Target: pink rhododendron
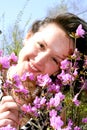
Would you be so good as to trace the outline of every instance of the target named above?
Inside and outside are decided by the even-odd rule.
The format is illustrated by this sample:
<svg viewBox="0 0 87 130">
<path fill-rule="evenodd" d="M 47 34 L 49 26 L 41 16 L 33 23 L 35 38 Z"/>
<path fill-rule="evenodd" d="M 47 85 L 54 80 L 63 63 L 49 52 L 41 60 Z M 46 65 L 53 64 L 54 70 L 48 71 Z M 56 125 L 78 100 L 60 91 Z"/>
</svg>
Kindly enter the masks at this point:
<svg viewBox="0 0 87 130">
<path fill-rule="evenodd" d="M 66 59 L 61 62 L 61 67 L 60 65 L 61 69 L 66 70 L 70 68 L 70 66 L 71 62 Z"/>
<path fill-rule="evenodd" d="M 60 86 L 57 84 L 53 84 L 55 83 L 51 84 L 48 86 L 48 91 L 52 93 L 58 93 L 60 90 Z"/>
<path fill-rule="evenodd" d="M 50 100 L 48 104 L 49 107 L 57 107 L 65 97 L 60 91 L 59 93 L 55 94 L 55 96 L 51 98 L 50 99 Z"/>
<path fill-rule="evenodd" d="M 80 24 L 76 30 L 76 36 L 84 38 L 85 32 L 86 31 L 82 28 L 82 24 Z"/>
<path fill-rule="evenodd" d="M 26 72 L 28 73 L 24 73 L 21 78 L 22 81 L 26 81 L 26 79 L 28 79 L 32 81 L 35 80 L 34 74 L 32 73 Z"/>
<path fill-rule="evenodd" d="M 9 57 L 10 62 L 14 62 L 13 63 L 15 62 L 16 63 L 18 59 L 18 58 L 13 51 Z"/>
<path fill-rule="evenodd" d="M 54 129 L 55 130 L 63 130 L 61 128 L 63 125 L 64 124 L 63 121 L 62 121 L 60 116 L 54 116 L 50 117 L 50 124 Z"/>
<path fill-rule="evenodd" d="M 5 127 L 0 128 L 0 130 L 17 130 L 17 129 L 12 127 L 9 125 L 8 125 Z"/>
<path fill-rule="evenodd" d="M 83 123 L 87 123 L 87 117 L 85 118 L 83 118 L 82 121 Z"/>
<path fill-rule="evenodd" d="M 74 76 L 72 74 L 66 73 L 65 72 L 63 69 L 62 72 L 57 76 L 59 80 L 60 79 L 63 83 L 64 84 L 70 84 L 71 81 L 74 81 Z"/>
<path fill-rule="evenodd" d="M 50 117 L 55 116 L 57 116 L 57 111 L 54 109 L 52 109 L 49 113 Z"/>
<path fill-rule="evenodd" d="M 28 72 L 24 73 L 21 77 L 16 74 L 14 74 L 11 80 L 9 79 L 4 79 L 4 75 L 3 72 L 8 70 L 10 66 L 11 66 L 17 63 L 14 62 L 17 62 L 17 58 L 13 52 L 10 56 L 2 56 L 2 54 L 0 51 L 0 69 L 1 73 L 0 80 L 0 87 L 2 87 L 5 93 L 10 95 L 13 96 L 14 101 L 17 103 L 21 120 L 21 122 L 24 118 L 25 120 L 29 119 L 29 123 L 31 130 L 33 130 L 34 127 L 39 130 L 40 127 L 40 129 L 53 130 L 83 130 L 80 128 L 87 128 L 87 118 L 85 117 L 84 116 L 87 111 L 86 99 L 87 95 L 87 60 L 84 55 L 79 52 L 77 48 L 75 48 L 74 53 L 68 57 L 60 63 L 60 71 L 61 72 L 56 75 L 52 75 L 50 78 L 48 74 L 43 75 L 43 74 L 39 75 L 35 78 L 33 74 Z M 84 38 L 85 32 L 81 25 L 79 25 L 77 29 L 72 38 L 75 40 L 80 37 Z M 29 83 L 28 87 L 23 84 L 27 82 L 26 81 L 31 83 L 35 85 L 36 88 L 34 92 L 30 93 L 30 85 Z M 0 128 L 0 130 L 16 130 L 16 128 L 12 128 L 9 124 L 8 126 Z M 25 103 L 23 104 L 21 103 L 21 99 L 24 99 Z M 4 95 L 1 92 L 3 91 L 0 91 L 0 96 Z M 26 101 L 30 96 L 31 96 L 30 100 Z M 80 98 L 77 97 L 79 96 Z"/>
<path fill-rule="evenodd" d="M 41 86 L 45 86 L 51 83 L 52 80 L 51 79 L 48 74 L 44 75 L 41 75 L 37 76 L 37 85 Z"/>
<path fill-rule="evenodd" d="M 4 56 L 5 57 L 0 57 L 0 65 L 2 69 L 7 69 L 11 66 L 10 65 L 8 57 Z"/>
<path fill-rule="evenodd" d="M 73 128 L 75 129 L 73 130 L 81 130 L 81 128 L 77 126 Z"/>
<path fill-rule="evenodd" d="M 78 93 L 74 96 L 73 101 L 76 106 L 79 106 L 80 105 L 80 101 L 77 99 L 79 94 Z"/>
</svg>

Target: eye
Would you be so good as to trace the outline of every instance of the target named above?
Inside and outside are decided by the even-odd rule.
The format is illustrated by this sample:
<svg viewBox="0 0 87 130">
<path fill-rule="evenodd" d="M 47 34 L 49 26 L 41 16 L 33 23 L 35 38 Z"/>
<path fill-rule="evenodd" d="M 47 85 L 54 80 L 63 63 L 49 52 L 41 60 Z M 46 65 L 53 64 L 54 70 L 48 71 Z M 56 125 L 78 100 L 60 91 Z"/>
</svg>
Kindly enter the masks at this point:
<svg viewBox="0 0 87 130">
<path fill-rule="evenodd" d="M 58 64 L 58 60 L 56 58 L 52 58 L 53 61 L 57 64 Z"/>
<path fill-rule="evenodd" d="M 45 49 L 45 45 L 43 43 L 39 42 L 38 43 L 38 44 L 41 49 Z"/>
</svg>

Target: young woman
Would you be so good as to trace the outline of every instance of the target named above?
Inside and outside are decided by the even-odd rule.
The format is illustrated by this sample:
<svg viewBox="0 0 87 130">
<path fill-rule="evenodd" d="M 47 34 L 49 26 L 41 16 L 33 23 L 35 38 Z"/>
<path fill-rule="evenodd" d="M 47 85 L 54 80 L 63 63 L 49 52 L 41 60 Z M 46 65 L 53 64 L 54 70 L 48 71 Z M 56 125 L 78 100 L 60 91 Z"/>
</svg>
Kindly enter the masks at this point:
<svg viewBox="0 0 87 130">
<path fill-rule="evenodd" d="M 36 76 L 40 74 L 47 74 L 50 76 L 59 72 L 60 66 L 60 62 L 65 59 L 68 55 L 72 54 L 75 48 L 75 42 L 74 40 L 70 35 L 72 32 L 75 33 L 77 28 L 80 24 L 82 24 L 82 28 L 87 32 L 87 24 L 86 22 L 75 15 L 70 13 L 64 13 L 66 14 L 61 14 L 53 18 L 50 18 L 48 17 L 41 21 L 36 21 L 32 26 L 24 40 L 24 46 L 21 51 L 20 50 L 18 64 L 13 68 L 11 70 L 9 74 L 10 78 L 11 78 L 12 75 L 16 73 L 20 76 L 25 72 L 31 72 Z M 13 126 L 17 127 L 18 125 L 19 120 L 18 115 L 18 109 L 17 105 L 13 100 L 11 96 L 4 96 L 1 101 L 0 104 L 0 127 L 6 126 L 6 125 L 10 124 Z M 77 43 L 76 46 L 81 53 L 87 54 L 87 34 L 85 34 L 83 39 L 82 37 L 81 37 L 77 39 Z M 37 87 L 29 89 L 33 92 L 36 88 Z"/>
</svg>

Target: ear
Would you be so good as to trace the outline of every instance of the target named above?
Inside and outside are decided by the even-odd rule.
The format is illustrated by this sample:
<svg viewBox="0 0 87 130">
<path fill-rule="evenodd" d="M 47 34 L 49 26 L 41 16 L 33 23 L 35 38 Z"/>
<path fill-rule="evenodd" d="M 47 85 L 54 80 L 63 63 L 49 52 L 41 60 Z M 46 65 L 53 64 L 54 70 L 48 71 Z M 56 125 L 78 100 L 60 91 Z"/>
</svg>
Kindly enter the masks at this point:
<svg viewBox="0 0 87 130">
<path fill-rule="evenodd" d="M 29 31 L 25 37 L 23 43 L 24 47 L 27 43 L 27 40 L 33 35 L 32 31 Z"/>
<path fill-rule="evenodd" d="M 33 32 L 31 31 L 29 31 L 26 36 L 25 39 L 29 39 L 33 34 Z"/>
</svg>

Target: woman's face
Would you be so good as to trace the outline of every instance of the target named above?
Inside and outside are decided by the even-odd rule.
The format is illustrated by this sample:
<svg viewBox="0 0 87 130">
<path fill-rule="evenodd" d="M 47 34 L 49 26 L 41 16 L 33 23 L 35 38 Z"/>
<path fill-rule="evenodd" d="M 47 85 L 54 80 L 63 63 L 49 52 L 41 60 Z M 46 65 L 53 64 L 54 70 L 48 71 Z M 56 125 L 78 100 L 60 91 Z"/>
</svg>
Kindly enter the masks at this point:
<svg viewBox="0 0 87 130">
<path fill-rule="evenodd" d="M 24 46 L 20 52 L 19 55 L 18 67 L 18 72 L 21 76 L 23 72 L 32 72 L 36 77 L 39 74 L 47 74 L 51 75 L 56 72 L 58 72 L 60 63 L 63 59 L 69 55 L 69 51 L 72 50 L 73 50 L 73 45 L 72 41 L 60 27 L 53 23 L 49 24 L 43 28 L 40 29 L 39 32 L 36 33 L 26 39 L 25 40 Z"/>
</svg>

